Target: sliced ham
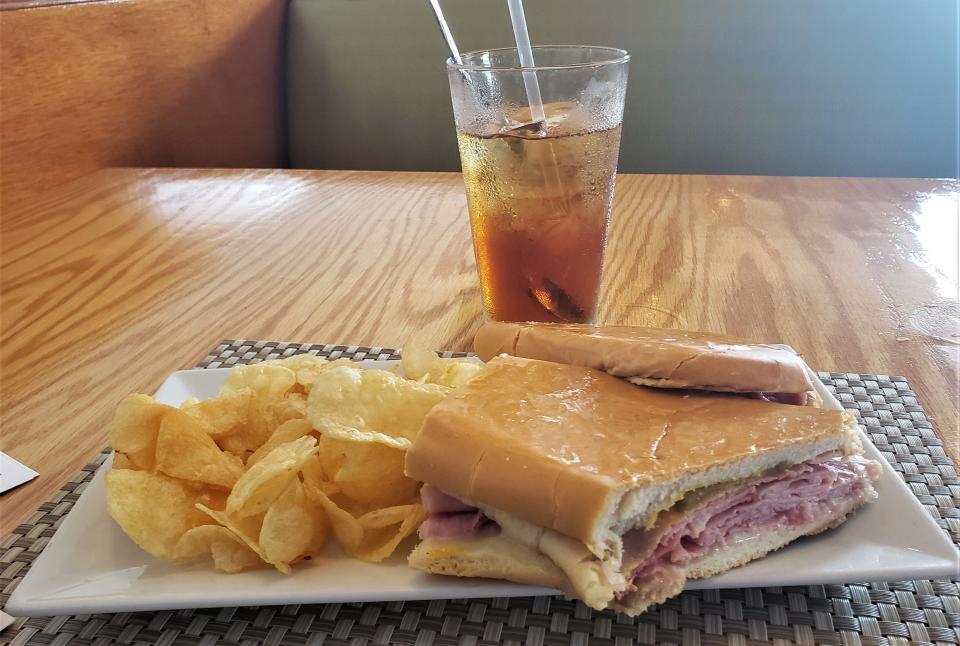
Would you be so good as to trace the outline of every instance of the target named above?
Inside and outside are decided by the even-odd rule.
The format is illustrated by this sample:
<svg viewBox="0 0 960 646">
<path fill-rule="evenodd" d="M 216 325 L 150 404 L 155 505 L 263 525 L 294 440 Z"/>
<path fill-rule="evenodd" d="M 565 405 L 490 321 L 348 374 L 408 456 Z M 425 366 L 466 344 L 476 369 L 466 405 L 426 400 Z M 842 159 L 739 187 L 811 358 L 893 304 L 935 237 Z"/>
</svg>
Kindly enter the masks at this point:
<svg viewBox="0 0 960 646">
<path fill-rule="evenodd" d="M 771 470 L 749 480 L 714 486 L 690 493 L 671 509 L 660 513 L 653 528 L 629 530 L 623 537 L 623 569 L 630 574 L 631 585 L 621 596 L 634 592 L 645 580 L 658 581 L 673 580 L 683 576 L 682 567 L 745 536 L 789 526 L 807 525 L 821 518 L 833 517 L 837 509 L 853 498 L 866 495 L 868 483 L 879 478 L 879 465 L 860 456 L 846 456 L 830 451 L 808 462 Z M 500 526 L 477 508 L 425 484 L 421 490 L 421 498 L 428 517 L 419 530 L 420 538 L 469 539 L 495 535 L 500 532 Z"/>
<path fill-rule="evenodd" d="M 809 392 L 794 393 L 774 392 L 760 392 L 758 393 L 749 393 L 749 396 L 771 402 L 784 404 L 804 406 L 810 404 Z"/>
<path fill-rule="evenodd" d="M 732 487 L 711 488 L 710 492 L 691 495 L 675 508 L 661 514 L 653 528 L 631 530 L 623 536 L 623 562 L 625 570 L 631 571 L 632 589 L 646 580 L 674 576 L 680 567 L 734 542 L 740 537 L 791 526 L 807 525 L 832 516 L 846 501 L 865 495 L 867 483 L 879 477 L 879 465 L 860 456 L 842 456 L 832 453 L 820 456 L 813 461 L 778 469 Z"/>
<path fill-rule="evenodd" d="M 425 511 L 429 515 L 435 514 L 465 512 L 472 512 L 477 510 L 477 508 L 469 505 L 454 497 L 441 491 L 430 485 L 424 484 L 420 491 L 421 501 Z"/>
<path fill-rule="evenodd" d="M 462 540 L 497 535 L 500 530 L 499 525 L 485 515 L 478 509 L 425 483 L 421 489 L 421 501 L 428 516 L 419 529 L 420 539 L 433 538 L 457 539 Z"/>
<path fill-rule="evenodd" d="M 498 525 L 477 509 L 473 512 L 447 513 L 430 516 L 420 525 L 419 534 L 422 539 L 435 538 L 458 539 L 463 540 L 498 535 L 500 530 Z"/>
</svg>

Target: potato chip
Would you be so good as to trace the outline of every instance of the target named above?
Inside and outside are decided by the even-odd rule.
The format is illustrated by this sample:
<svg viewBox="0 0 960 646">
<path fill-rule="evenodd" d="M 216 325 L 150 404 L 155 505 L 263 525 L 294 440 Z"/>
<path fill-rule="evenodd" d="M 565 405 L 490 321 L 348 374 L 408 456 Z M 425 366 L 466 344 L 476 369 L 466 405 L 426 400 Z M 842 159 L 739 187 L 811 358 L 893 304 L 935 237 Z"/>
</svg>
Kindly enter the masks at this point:
<svg viewBox="0 0 960 646">
<path fill-rule="evenodd" d="M 214 509 L 224 509 L 230 492 L 219 487 L 204 487 L 198 487 L 198 495 L 197 502 Z"/>
<path fill-rule="evenodd" d="M 314 533 L 310 544 L 305 553 L 311 555 L 318 553 L 323 547 L 331 531 L 331 523 L 329 517 L 323 507 L 316 505 L 308 496 L 307 500 L 314 520 Z M 306 492 L 304 485 L 304 494 Z"/>
<path fill-rule="evenodd" d="M 421 505 L 413 504 L 374 511 L 361 517 L 358 521 L 362 527 L 365 523 L 370 527 L 365 527 L 363 539 L 360 546 L 351 554 L 357 558 L 371 562 L 378 563 L 391 556 L 400 543 L 414 532 L 425 519 L 426 515 Z M 399 527 L 393 528 L 398 523 Z"/>
<path fill-rule="evenodd" d="M 324 372 L 314 381 L 307 403 L 307 417 L 316 429 L 323 433 L 331 432 L 343 434 L 352 432 L 371 433 L 412 441 L 416 436 L 427 412 L 446 395 L 449 389 L 439 385 L 415 383 L 383 370 L 363 370 L 346 366 L 341 366 Z"/>
<path fill-rule="evenodd" d="M 229 573 L 233 573 L 264 566 L 265 562 L 254 552 L 244 544 L 233 541 L 219 541 L 211 544 L 210 549 L 215 569 Z"/>
<path fill-rule="evenodd" d="M 320 488 L 325 478 L 318 453 L 306 461 L 302 464 L 300 472 L 305 482 L 311 483 Z"/>
<path fill-rule="evenodd" d="M 355 438 L 341 439 L 325 433 L 320 439 L 318 459 L 323 468 L 326 478 L 334 483 L 344 495 L 364 506 L 387 506 L 410 502 L 416 498 L 419 483 L 405 476 L 403 471 L 404 451 L 372 439 L 359 440 Z"/>
<path fill-rule="evenodd" d="M 131 394 L 120 403 L 108 428 L 109 440 L 112 447 L 117 451 L 127 454 L 128 458 L 141 469 L 152 470 L 154 465 L 154 450 L 161 421 L 168 411 L 176 409 L 158 402 L 151 396 L 140 394 Z"/>
<path fill-rule="evenodd" d="M 328 481 L 324 481 L 319 488 L 329 497 L 340 496 L 342 492 L 341 491 L 339 486 L 332 482 Z"/>
<path fill-rule="evenodd" d="M 304 482 L 304 488 L 309 498 L 324 508 L 332 525 L 333 531 L 342 548 L 350 555 L 371 562 L 379 562 L 390 556 L 401 542 L 415 531 L 427 516 L 420 504 L 405 505 L 376 510 L 357 518 L 336 504 L 332 499 L 310 483 Z"/>
<path fill-rule="evenodd" d="M 248 426 L 235 436 L 222 437 L 218 442 L 223 449 L 240 456 L 245 457 L 245 461 L 249 461 L 251 454 L 260 450 L 278 428 L 288 421 L 295 419 L 303 419 L 305 415 L 306 397 L 303 393 L 292 393 L 277 401 L 269 401 L 264 404 L 252 402 L 248 417 Z"/>
<path fill-rule="evenodd" d="M 107 472 L 105 476 L 108 512 L 130 538 L 151 555 L 161 558 L 173 558 L 177 541 L 192 527 L 203 524 L 206 519 L 194 507 L 198 493 L 187 484 L 164 475 L 132 470 L 115 469 Z"/>
<path fill-rule="evenodd" d="M 343 365 L 354 365 L 351 360 L 343 358 L 330 361 L 311 354 L 299 354 L 282 359 L 265 362 L 291 369 L 295 373 L 298 386 L 305 392 L 309 392 L 313 382 L 319 374 L 331 368 Z"/>
<path fill-rule="evenodd" d="M 202 525 L 188 530 L 179 540 L 175 549 L 175 558 L 179 560 L 195 559 L 207 556 L 212 556 L 215 569 L 230 573 L 233 573 L 265 565 L 265 562 L 238 537 L 228 529 L 220 525 Z"/>
<path fill-rule="evenodd" d="M 137 469 L 136 465 L 133 462 L 126 454 L 119 452 L 114 452 L 111 468 L 114 469 Z"/>
<path fill-rule="evenodd" d="M 220 390 L 220 395 L 232 391 L 240 391 L 246 388 L 250 388 L 258 398 L 266 400 L 278 400 L 285 396 L 296 382 L 296 377 L 292 370 L 281 366 L 265 362 L 251 365 L 238 365 L 232 368 Z"/>
<path fill-rule="evenodd" d="M 320 490 L 328 497 L 340 492 L 336 486 L 324 480 L 324 474 L 317 455 L 315 455 L 301 465 L 302 488 L 306 495 L 308 486 L 312 486 Z M 314 553 L 320 549 L 325 542 L 331 527 L 330 519 L 323 507 L 307 495 L 309 508 L 314 512 L 314 537 L 308 553 Z"/>
<path fill-rule="evenodd" d="M 310 481 L 304 481 L 304 489 L 308 497 L 314 502 L 322 507 L 326 513 L 338 542 L 345 551 L 351 553 L 359 547 L 363 539 L 364 530 L 355 517 L 340 507 L 320 488 Z"/>
<path fill-rule="evenodd" d="M 321 364 L 317 364 L 308 368 L 299 368 L 296 372 L 298 383 L 302 385 L 306 393 L 309 393 L 317 377 L 324 372 L 331 369 L 342 366 L 355 366 L 356 362 L 346 358 L 341 358 Z"/>
<path fill-rule="evenodd" d="M 247 424 L 242 431 L 235 436 L 241 439 L 246 450 L 253 451 L 262 446 L 279 424 L 274 422 L 274 416 L 271 410 L 271 402 L 261 403 L 254 401 L 251 406 Z"/>
<path fill-rule="evenodd" d="M 265 405 L 253 399 L 250 403 L 250 410 L 247 416 L 247 422 L 238 432 L 217 439 L 217 443 L 224 451 L 228 451 L 246 461 L 252 453 L 262 446 L 269 439 L 271 434 L 280 424 L 273 424 L 273 414 L 268 411 L 269 402 Z"/>
<path fill-rule="evenodd" d="M 172 407 L 159 403 L 151 396 L 140 394 L 131 394 L 121 401 L 108 428 L 110 442 L 115 449 L 127 453 L 137 452 L 147 447 L 155 442 L 155 437 L 164 416 Z"/>
<path fill-rule="evenodd" d="M 227 529 L 239 539 L 262 560 L 272 565 L 284 574 L 288 574 L 292 571 L 286 562 L 270 562 L 258 544 L 258 538 L 263 519 L 263 515 L 244 519 L 233 518 L 229 514 L 211 509 L 199 503 L 196 508 Z"/>
<path fill-rule="evenodd" d="M 155 444 L 140 451 L 133 452 L 126 455 L 135 469 L 152 472 L 155 468 Z"/>
<path fill-rule="evenodd" d="M 235 541 L 215 541 L 210 546 L 210 553 L 215 569 L 231 574 L 258 568 L 262 568 L 269 565 L 244 543 Z"/>
<path fill-rule="evenodd" d="M 270 562 L 282 562 L 289 563 L 297 559 L 312 547 L 316 522 L 316 506 L 307 499 L 299 478 L 294 477 L 285 490 L 274 502 L 267 511 L 259 534 L 259 544 L 262 551 Z"/>
<path fill-rule="evenodd" d="M 320 472 L 319 477 L 313 476 L 313 482 L 318 486 L 323 483 L 332 481 L 341 468 L 346 460 L 346 452 L 339 449 L 339 445 L 337 440 L 329 435 L 321 435 L 318 440 L 318 451 L 316 462 L 320 468 Z"/>
<path fill-rule="evenodd" d="M 235 484 L 226 504 L 226 513 L 241 519 L 265 513 L 270 506 L 283 492 L 305 462 L 316 454 L 316 439 L 310 436 L 306 436 L 276 447 L 247 470 Z"/>
<path fill-rule="evenodd" d="M 265 417 L 271 426 L 276 427 L 292 419 L 301 419 L 305 417 L 306 413 L 306 395 L 299 393 L 291 393 L 281 400 L 267 404 L 265 408 Z"/>
<path fill-rule="evenodd" d="M 242 430 L 246 422 L 253 392 L 250 388 L 242 388 L 238 390 L 230 390 L 210 399 L 188 401 L 181 404 L 181 410 L 204 423 L 206 432 L 213 438 L 218 438 L 233 434 Z"/>
<path fill-rule="evenodd" d="M 310 483 L 328 496 L 332 496 L 340 493 L 339 487 L 326 479 L 318 454 L 306 462 L 301 466 L 301 473 L 304 484 Z"/>
<path fill-rule="evenodd" d="M 324 436 L 336 439 L 361 443 L 367 442 L 372 443 L 377 443 L 397 449 L 402 450 L 409 449 L 412 445 L 412 441 L 404 437 L 395 437 L 379 432 L 343 427 L 337 427 L 324 429 L 321 434 Z"/>
<path fill-rule="evenodd" d="M 268 359 L 260 365 L 266 365 L 279 366 L 291 370 L 294 374 L 302 370 L 307 371 L 316 370 L 321 371 L 326 365 L 330 363 L 326 358 L 322 358 L 310 353 L 301 353 L 278 359 Z"/>
<path fill-rule="evenodd" d="M 409 504 L 411 505 L 396 506 L 388 507 L 374 510 L 362 515 L 357 519 L 360 525 L 365 529 L 380 529 L 401 523 L 408 517 L 418 512 L 416 508 L 421 506 L 418 504 Z"/>
<path fill-rule="evenodd" d="M 238 433 L 218 438 L 215 440 L 218 446 L 223 450 L 238 457 L 245 462 L 254 451 L 256 447 L 250 448 L 253 443 L 245 433 Z"/>
<path fill-rule="evenodd" d="M 401 359 L 404 375 L 407 379 L 414 380 L 419 380 L 428 374 L 435 363 L 439 358 L 436 353 L 422 346 L 414 345 L 407 345 L 401 349 Z"/>
<path fill-rule="evenodd" d="M 236 537 L 266 560 L 259 548 L 258 538 L 265 514 L 239 519 L 231 516 L 225 512 L 213 509 L 199 502 L 195 507 L 207 516 L 232 532 Z"/>
<path fill-rule="evenodd" d="M 366 370 L 345 359 L 329 362 L 310 354 L 233 368 L 216 398 L 185 401 L 178 410 L 144 395 L 133 395 L 122 402 L 109 429 L 116 450 L 107 479 L 108 511 L 124 531 L 146 551 L 161 558 L 184 559 L 211 558 L 218 571 L 237 572 L 267 563 L 288 574 L 291 564 L 319 550 L 332 532 L 347 554 L 376 563 L 390 556 L 423 520 L 423 509 L 415 501 L 419 484 L 403 475 L 403 460 L 429 409 L 476 370 L 460 360 L 439 359 L 434 353 L 412 349 L 404 360 L 412 373 L 419 371 L 420 384 L 385 370 Z"/>
<path fill-rule="evenodd" d="M 470 381 L 479 372 L 483 365 L 479 360 L 467 358 L 437 358 L 424 380 L 427 383 L 432 383 L 454 388 L 464 385 Z"/>
<path fill-rule="evenodd" d="M 230 531 L 219 525 L 208 525 L 195 526 L 180 537 L 176 544 L 173 558 L 180 560 L 196 559 L 208 555 L 211 543 L 224 540 L 233 541 L 240 541 Z"/>
<path fill-rule="evenodd" d="M 228 375 L 220 391 L 221 396 L 248 388 L 252 391 L 252 398 L 248 409 L 246 424 L 228 440 L 224 437 L 222 447 L 240 456 L 247 451 L 254 451 L 264 443 L 277 425 L 270 409 L 276 403 L 286 397 L 296 383 L 296 375 L 290 370 L 282 366 L 264 363 L 252 365 L 242 365 L 234 367 Z"/>
<path fill-rule="evenodd" d="M 268 440 L 247 459 L 247 466 L 250 467 L 268 454 L 279 445 L 287 443 L 300 438 L 314 431 L 311 423 L 304 419 L 291 419 L 280 425 L 272 434 Z"/>
<path fill-rule="evenodd" d="M 173 408 L 166 415 L 160 425 L 156 450 L 156 469 L 172 477 L 223 487 L 230 490 L 243 473 L 243 467 L 239 458 L 223 452 L 209 435 L 204 424 L 190 414 Z"/>
<path fill-rule="evenodd" d="M 425 383 L 436 384 L 454 388 L 465 384 L 471 380 L 483 366 L 482 362 L 475 358 L 441 358 L 436 353 L 419 346 L 410 346 L 402 348 L 402 364 L 405 378 Z"/>
</svg>

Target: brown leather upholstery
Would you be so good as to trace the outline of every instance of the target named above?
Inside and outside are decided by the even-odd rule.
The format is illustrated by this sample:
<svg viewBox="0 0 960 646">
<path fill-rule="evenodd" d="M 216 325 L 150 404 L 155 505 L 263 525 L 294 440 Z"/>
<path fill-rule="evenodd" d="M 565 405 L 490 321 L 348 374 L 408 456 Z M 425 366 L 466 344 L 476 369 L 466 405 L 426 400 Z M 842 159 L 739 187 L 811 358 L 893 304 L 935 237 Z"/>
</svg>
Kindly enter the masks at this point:
<svg viewBox="0 0 960 646">
<path fill-rule="evenodd" d="M 0 198 L 6 203 L 101 167 L 115 165 L 273 167 L 283 162 L 281 58 L 285 0 L 127 0 L 123 2 L 62 3 L 50 6 L 16 9 L 5 3 L 0 14 Z"/>
</svg>

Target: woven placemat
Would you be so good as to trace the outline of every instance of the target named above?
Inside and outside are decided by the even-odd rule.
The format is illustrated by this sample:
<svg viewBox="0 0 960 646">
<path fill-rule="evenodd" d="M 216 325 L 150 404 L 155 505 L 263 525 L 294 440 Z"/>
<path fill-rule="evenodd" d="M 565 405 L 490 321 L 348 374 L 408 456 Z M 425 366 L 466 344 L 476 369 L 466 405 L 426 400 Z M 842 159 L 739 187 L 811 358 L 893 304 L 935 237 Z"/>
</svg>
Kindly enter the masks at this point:
<svg viewBox="0 0 960 646">
<path fill-rule="evenodd" d="M 960 644 L 960 590 L 955 580 L 897 582 L 689 591 L 634 618 L 591 610 L 581 603 L 558 597 L 277 606 L 21 618 L 0 635 L 0 642 L 15 644 L 97 645 L 126 644 L 273 646 L 284 645 L 364 646 L 368 644 L 409 644 L 417 646 L 466 646 L 496 644 L 625 646 L 629 644 L 738 645 L 766 643 L 896 645 L 933 643 Z M 960 477 L 903 377 L 846 373 L 818 373 L 821 379 L 846 407 L 854 412 L 875 444 L 953 541 L 960 546 Z M 106 451 L 77 474 L 55 496 L 0 543 L 0 604 L 4 604 L 107 455 Z M 198 366 L 215 368 L 308 352 L 327 358 L 396 359 L 400 354 L 388 348 L 230 340 L 221 342 Z"/>
</svg>

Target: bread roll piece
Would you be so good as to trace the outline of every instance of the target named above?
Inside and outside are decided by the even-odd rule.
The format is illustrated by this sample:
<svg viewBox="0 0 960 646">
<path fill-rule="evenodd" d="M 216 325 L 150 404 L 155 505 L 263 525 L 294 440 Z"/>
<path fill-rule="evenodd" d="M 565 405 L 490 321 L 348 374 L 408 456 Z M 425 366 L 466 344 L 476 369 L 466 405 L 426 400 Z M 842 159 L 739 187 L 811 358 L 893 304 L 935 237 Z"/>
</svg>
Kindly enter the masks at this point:
<svg viewBox="0 0 960 646">
<path fill-rule="evenodd" d="M 643 524 L 694 489 L 743 478 L 783 463 L 801 463 L 831 449 L 856 450 L 859 440 L 855 419 L 847 412 L 772 403 L 717 394 L 697 393 L 684 394 L 638 387 L 594 369 L 507 356 L 494 357 L 471 382 L 450 394 L 430 411 L 406 459 L 406 474 L 461 499 L 475 501 L 583 542 L 592 553 L 601 558 L 620 550 L 619 535 L 636 523 Z"/>
<path fill-rule="evenodd" d="M 611 607 L 633 614 L 680 591 L 686 578 L 713 575 L 776 549 L 803 535 L 840 523 L 850 511 L 876 496 L 872 486 L 880 467 L 864 458 L 855 419 L 845 411 L 776 404 L 724 394 L 642 388 L 595 369 L 502 355 L 492 358 L 468 384 L 454 391 L 431 410 L 406 458 L 406 474 L 426 483 L 424 501 L 429 519 L 421 529 L 424 541 L 409 558 L 412 566 L 441 574 L 495 577 L 559 589 L 598 609 Z"/>
<path fill-rule="evenodd" d="M 800 357 L 788 346 L 751 343 L 740 338 L 712 333 L 623 326 L 598 326 L 582 324 L 519 323 L 487 322 L 476 334 L 474 344 L 477 355 L 485 361 L 503 353 L 516 356 L 594 368 L 645 386 L 748 393 L 801 394 L 813 391 L 808 369 Z"/>
</svg>

